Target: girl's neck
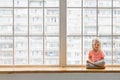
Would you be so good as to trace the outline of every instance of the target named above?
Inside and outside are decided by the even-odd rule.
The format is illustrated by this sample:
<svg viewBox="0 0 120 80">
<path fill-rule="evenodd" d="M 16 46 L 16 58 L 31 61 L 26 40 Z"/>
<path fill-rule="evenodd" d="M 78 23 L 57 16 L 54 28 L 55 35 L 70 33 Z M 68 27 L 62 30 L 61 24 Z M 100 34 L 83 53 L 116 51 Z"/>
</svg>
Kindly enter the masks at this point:
<svg viewBox="0 0 120 80">
<path fill-rule="evenodd" d="M 99 52 L 101 50 L 95 50 L 93 49 L 94 52 Z"/>
</svg>

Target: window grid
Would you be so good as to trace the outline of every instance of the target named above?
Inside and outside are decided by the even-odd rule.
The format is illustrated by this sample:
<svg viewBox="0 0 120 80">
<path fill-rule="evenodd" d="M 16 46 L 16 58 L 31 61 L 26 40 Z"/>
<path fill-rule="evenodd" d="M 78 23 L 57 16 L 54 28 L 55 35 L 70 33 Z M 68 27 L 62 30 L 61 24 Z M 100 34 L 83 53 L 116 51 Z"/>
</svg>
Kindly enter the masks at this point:
<svg viewBox="0 0 120 80">
<path fill-rule="evenodd" d="M 14 49 L 14 24 L 12 28 L 13 28 L 12 30 L 13 34 L 12 33 L 13 37 L 13 64 L 15 64 L 14 60 L 15 60 L 14 56 L 15 57 L 14 53 L 15 53 Z M 13 15 L 12 13 L 13 17 L 13 25 L 14 23 L 14 0 L 13 1 Z"/>
<path fill-rule="evenodd" d="M 84 58 L 85 54 L 84 53 L 84 48 L 83 48 L 85 44 L 84 43 L 84 37 L 88 37 L 86 36 L 91 37 L 89 36 L 93 37 L 97 37 L 101 39 L 102 41 L 103 39 L 103 43 L 101 44 L 105 44 L 109 43 L 105 41 L 107 40 L 105 39 L 109 40 L 111 45 L 109 46 L 110 50 L 106 52 L 105 48 L 104 50 L 105 47 L 103 47 L 103 51 L 105 51 L 106 57 L 106 64 L 109 65 L 118 65 L 120 64 L 115 62 L 115 60 L 118 58 L 114 57 L 117 55 L 117 52 L 115 56 L 114 50 L 115 51 L 116 50 L 114 46 L 115 44 L 115 36 L 118 37 L 119 37 L 119 34 L 115 34 L 114 29 L 116 29 L 112 27 L 116 26 L 114 25 L 115 23 L 113 24 L 114 19 L 115 19 L 113 15 L 115 14 L 112 14 L 116 12 L 113 10 L 118 9 L 120 8 L 118 5 L 116 7 L 116 3 L 119 4 L 118 2 L 114 2 L 118 0 L 110 0 L 112 1 L 107 0 L 103 1 L 105 0 L 93 0 L 96 1 L 96 6 L 84 6 L 84 1 L 92 1 L 90 0 L 81 0 L 82 3 L 81 6 L 78 7 L 78 6 L 67 6 L 67 9 L 81 9 L 81 16 L 82 14 L 81 19 L 82 24 L 80 25 L 83 25 L 79 28 L 81 28 L 81 32 L 82 34 L 77 35 L 73 33 L 74 34 L 71 34 L 67 33 L 67 38 L 72 37 L 79 36 L 83 36 L 81 37 L 82 43 L 81 41 L 82 49 L 82 50 L 80 54 L 84 54 L 82 56 L 82 61 L 81 59 L 82 63 L 80 64 L 75 64 L 75 63 L 73 64 L 71 60 L 71 63 L 68 63 L 68 65 L 74 65 L 74 66 L 79 65 L 84 65 L 85 63 L 84 61 L 86 60 L 83 60 L 87 58 Z M 96 34 L 92 35 L 94 34 L 89 34 L 85 35 L 83 29 L 84 31 L 84 16 L 85 12 L 84 14 L 84 9 L 95 9 L 96 11 Z M 109 29 L 111 28 L 110 33 L 108 34 L 105 33 L 105 34 L 98 33 L 100 32 L 100 29 L 98 29 L 102 27 L 99 27 L 103 25 L 100 25 L 100 23 L 99 19 L 103 17 L 102 16 L 105 18 L 105 17 L 108 19 L 109 17 L 110 19 L 110 24 L 106 23 L 108 24 L 106 26 L 110 25 L 109 26 L 108 30 Z M 110 17 L 104 16 L 105 15 L 99 16 L 100 12 L 100 10 L 104 10 L 104 13 L 109 11 L 107 11 L 107 10 L 111 11 L 110 16 Z M 101 3 L 107 4 L 111 4 L 108 6 L 102 5 Z M 67 27 L 69 27 L 68 24 Z M 66 0 L 69 1 L 71 0 Z M 68 14 L 67 17 L 69 16 Z M 110 54 L 112 55 L 107 55 Z M 75 4 L 77 5 L 77 3 Z M 69 20 L 68 18 L 67 20 Z M 102 29 L 104 29 L 103 27 Z M 90 44 L 89 46 L 91 46 Z M 102 1 L 104 2 L 101 2 Z M 110 2 L 107 2 L 108 1 Z M 111 58 L 108 58 L 109 57 Z M 109 60 L 111 61 L 108 61 Z"/>
<path fill-rule="evenodd" d="M 112 30 L 111 28 L 112 36 L 112 41 L 111 39 L 112 43 L 113 46 L 113 36 L 114 38 L 113 33 L 113 0 L 111 0 L 112 6 L 111 10 L 112 8 L 112 14 L 111 12 L 112 17 L 111 22 L 112 22 L 111 24 Z M 114 64 L 113 59 L 114 54 L 113 49 L 115 47 L 111 46 L 112 50 L 112 64 Z"/>
<path fill-rule="evenodd" d="M 30 40 L 31 38 L 40 37 L 41 37 L 43 42 L 42 44 L 43 46 L 42 51 L 43 49 L 42 56 L 43 54 L 42 58 L 43 57 L 42 65 L 44 65 L 44 64 L 50 66 L 50 65 L 54 66 L 55 65 L 59 65 L 57 64 L 52 62 L 52 64 L 46 63 L 48 64 L 43 63 L 46 61 L 44 61 L 45 57 L 44 56 L 46 55 L 44 51 L 45 49 L 45 38 L 51 38 L 49 39 L 55 38 L 59 39 L 59 32 L 56 36 L 56 34 L 54 35 L 50 34 L 49 36 L 48 32 L 46 35 L 44 30 L 45 26 L 45 15 L 46 17 L 45 13 L 45 9 L 48 10 L 46 9 L 57 10 L 57 15 L 59 12 L 58 13 L 59 7 L 59 5 L 55 7 L 53 6 L 55 5 L 50 6 L 46 6 L 49 4 L 51 4 L 50 1 L 48 0 L 38 0 L 42 2 L 42 3 L 47 1 L 48 4 L 45 6 L 44 4 L 40 7 L 36 7 L 36 6 L 34 7 L 33 5 L 31 6 L 30 2 L 34 0 L 10 0 L 9 1 L 13 2 L 9 5 L 11 6 L 3 6 L 5 5 L 0 6 L 0 10 L 1 9 L 3 8 L 4 9 L 2 10 L 7 9 L 12 11 L 11 17 L 12 15 L 12 35 L 11 33 L 10 37 L 13 38 L 12 41 L 12 52 L 13 50 L 12 55 L 12 63 L 8 64 L 7 62 L 7 64 L 3 62 L 1 63 L 0 64 L 3 65 L 17 65 L 15 61 L 16 61 L 16 56 L 14 55 L 18 54 L 16 52 L 15 45 L 17 45 L 15 41 L 15 39 L 19 40 L 19 37 L 24 39 L 24 38 L 26 39 L 27 47 L 26 52 L 27 50 L 27 62 L 23 63 L 20 63 L 21 66 L 21 64 L 23 65 L 27 65 L 31 63 L 30 60 L 31 59 L 30 55 L 30 51 L 29 49 L 31 48 L 30 43 L 31 45 Z M 31 17 L 30 13 L 31 15 L 30 10 L 32 9 L 39 9 L 43 10 L 42 15 L 43 13 L 42 21 L 43 19 L 42 23 L 44 27 L 42 28 L 43 30 L 42 34 L 36 35 L 31 35 L 30 32 L 30 25 L 31 27 L 30 19 Z M 17 15 L 18 18 L 18 15 L 22 16 L 24 16 L 20 14 L 22 13 L 17 13 L 17 11 L 16 12 L 15 14 L 15 10 L 20 10 L 18 11 L 23 10 L 24 10 L 23 12 L 24 15 L 24 13 L 28 15 L 27 16 L 26 18 L 25 16 L 26 20 L 24 20 L 28 23 L 24 25 L 26 25 L 26 34 L 18 34 L 22 32 L 20 32 L 16 34 L 15 30 L 15 26 L 20 24 L 21 26 L 21 23 L 17 24 L 16 24 L 15 20 Z M 9 38 L 9 34 L 2 34 L 0 35 L 4 37 L 2 38 L 6 38 L 8 36 Z M 8 5 L 4 0 L 2 1 L 6 3 L 6 5 Z M 19 3 L 20 5 L 15 5 L 17 4 L 15 3 Z M 58 22 L 57 24 L 58 26 L 56 27 L 59 27 Z M 24 29 L 23 33 L 25 31 L 25 27 Z M 25 10 L 27 13 L 24 12 Z M 42 64 L 36 64 L 39 65 L 40 65 Z M 54 0 L 51 1 L 51 2 L 54 1 Z M 25 41 L 20 41 L 23 42 Z M 25 1 L 25 5 L 24 3 Z M 21 3 L 22 5 L 21 7 Z M 57 16 L 59 16 L 58 14 Z M 23 20 L 22 22 L 24 22 Z M 59 53 L 58 51 L 57 53 Z M 24 56 L 23 54 L 22 56 Z M 35 64 L 33 64 L 35 65 L 37 65 Z M 47 43 L 48 45 L 48 42 Z"/>
<path fill-rule="evenodd" d="M 15 46 L 15 38 L 20 38 L 18 37 L 26 38 L 27 44 L 27 52 L 28 50 L 27 57 L 27 63 L 24 64 L 27 65 L 31 63 L 30 60 L 31 59 L 30 54 L 30 50 L 29 50 L 31 46 L 30 47 L 30 42 L 31 38 L 35 38 L 37 37 L 42 38 L 42 51 L 43 49 L 42 56 L 42 64 L 38 64 L 41 65 L 41 66 L 45 64 L 45 53 L 47 49 L 45 48 L 47 43 L 47 39 L 51 37 L 52 38 L 59 38 L 58 42 L 60 42 L 59 45 L 59 64 L 54 65 L 60 66 L 59 65 L 63 67 L 66 66 L 76 66 L 83 65 L 85 64 L 86 54 L 85 56 L 85 51 L 84 47 L 86 47 L 85 44 L 85 40 L 89 39 L 89 40 L 95 37 L 99 37 L 103 42 L 103 44 L 108 44 L 106 42 L 108 41 L 104 40 L 103 40 L 105 38 L 109 40 L 110 46 L 109 48 L 111 48 L 108 52 L 106 56 L 109 57 L 111 62 L 108 61 L 108 65 L 119 65 L 120 62 L 114 62 L 118 59 L 119 59 L 119 55 L 118 57 L 116 56 L 120 53 L 116 53 L 115 50 L 118 50 L 114 47 L 119 46 L 114 43 L 117 43 L 116 40 L 119 40 L 120 35 L 114 31 L 116 26 L 114 22 L 114 21 L 116 18 L 116 16 L 114 14 L 114 10 L 116 10 L 116 11 L 120 9 L 120 6 L 116 6 L 115 4 L 119 4 L 116 2 L 114 2 L 118 0 L 111 0 L 111 3 L 107 3 L 112 5 L 111 6 L 109 5 L 108 7 L 104 5 L 102 7 L 100 1 L 105 1 L 103 0 L 92 0 L 95 1 L 97 2 L 93 5 L 95 6 L 85 6 L 84 1 L 89 1 L 87 0 L 79 0 L 77 1 L 81 1 L 81 7 L 80 5 L 76 6 L 71 6 L 65 7 L 67 6 L 66 2 L 70 0 L 59 0 L 60 7 L 54 6 L 56 7 L 46 6 L 47 5 L 40 3 L 43 5 L 41 6 L 34 6 L 29 3 L 34 0 L 27 0 L 27 4 L 23 6 L 18 5 L 15 5 L 15 1 L 21 1 L 19 0 L 10 0 L 14 3 L 8 5 L 11 5 L 9 6 L 5 6 L 7 7 L 1 6 L 0 5 L 0 9 L 7 9 L 12 11 L 12 15 L 10 14 L 6 15 L 9 16 L 11 16 L 12 22 L 12 34 L 1 34 L 1 39 L 4 38 L 12 38 L 12 50 L 11 50 L 13 58 L 10 57 L 11 60 L 13 64 L 9 64 L 11 65 L 15 64 L 15 53 L 16 55 Z M 60 11 L 59 14 L 59 30 L 60 28 L 59 32 L 61 33 L 53 35 L 45 32 L 46 26 L 45 22 L 46 18 L 45 11 L 46 10 L 49 9 L 57 9 Z M 67 34 L 67 29 L 66 25 L 68 25 L 66 19 L 67 21 L 68 13 L 66 16 L 67 10 L 67 9 L 71 9 L 71 11 L 73 10 L 80 9 L 80 18 L 81 20 L 79 21 L 81 26 L 80 28 L 81 30 L 80 34 Z M 76 42 L 80 37 L 80 43 L 78 44 L 82 44 L 78 47 L 80 47 L 81 52 L 79 52 L 81 56 L 78 58 L 80 58 L 76 63 L 72 63 L 68 64 L 67 58 L 67 48 L 68 50 L 69 46 L 67 46 L 67 39 L 72 37 L 76 38 Z M 30 10 L 32 10 L 33 9 L 40 9 L 43 11 L 42 14 L 43 15 L 42 20 L 42 28 L 43 32 L 38 35 L 31 35 L 30 30 L 30 26 L 33 24 L 30 24 L 30 20 L 31 16 Z M 15 30 L 16 22 L 15 24 L 15 19 L 16 13 L 15 15 L 15 10 L 18 10 L 16 9 L 20 9 L 22 10 L 26 9 L 27 13 L 27 25 L 25 24 L 27 27 L 27 33 L 25 34 L 16 34 Z M 95 22 L 96 28 L 96 33 L 94 34 L 85 34 L 84 31 L 85 26 L 84 21 L 84 10 L 88 10 L 87 9 L 92 11 L 93 8 L 96 12 L 96 16 L 95 14 L 96 20 L 96 24 Z M 99 29 L 101 25 L 99 25 L 99 19 L 103 17 L 103 18 L 107 17 L 99 16 L 100 12 L 100 10 L 104 10 L 107 11 L 107 10 L 111 11 L 111 13 L 109 19 L 111 19 L 109 24 L 105 25 L 111 27 L 111 33 L 109 34 L 104 34 L 104 35 L 99 33 Z M 6 59 L 4 58 L 0 58 L 5 62 Z M 111 52 L 111 56 L 108 56 L 109 52 Z M 48 1 L 46 0 L 40 0 L 43 2 Z M 4 55 L 6 55 L 2 53 L 2 57 Z M 86 43 L 87 44 L 90 46 L 91 46 L 90 44 Z M 10 26 L 10 23 L 7 24 Z M 105 0 L 106 3 L 107 0 Z M 6 26 L 3 24 L 2 24 L 2 25 Z M 116 25 L 119 26 L 119 24 Z M 76 55 L 78 55 L 77 52 Z M 25 0 L 21 0 L 23 1 Z M 22 2 L 21 4 L 23 4 Z M 105 2 L 104 4 L 106 4 Z M 36 5 L 38 5 L 37 3 Z M 91 16 L 90 14 L 89 16 Z M 73 40 L 75 40 L 74 38 Z M 116 57 L 117 59 L 115 59 Z M 108 17 L 107 18 L 108 20 Z"/>
</svg>

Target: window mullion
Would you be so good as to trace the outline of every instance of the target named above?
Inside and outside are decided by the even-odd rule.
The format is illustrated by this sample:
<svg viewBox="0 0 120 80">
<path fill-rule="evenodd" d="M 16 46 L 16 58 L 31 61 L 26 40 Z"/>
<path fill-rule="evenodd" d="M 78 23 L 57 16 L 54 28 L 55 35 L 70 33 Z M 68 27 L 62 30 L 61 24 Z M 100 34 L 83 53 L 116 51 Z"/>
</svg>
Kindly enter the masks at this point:
<svg viewBox="0 0 120 80">
<path fill-rule="evenodd" d="M 61 67 L 65 67 L 66 65 L 66 11 L 67 13 L 66 8 L 66 4 L 67 0 L 60 0 L 60 65 Z"/>
</svg>

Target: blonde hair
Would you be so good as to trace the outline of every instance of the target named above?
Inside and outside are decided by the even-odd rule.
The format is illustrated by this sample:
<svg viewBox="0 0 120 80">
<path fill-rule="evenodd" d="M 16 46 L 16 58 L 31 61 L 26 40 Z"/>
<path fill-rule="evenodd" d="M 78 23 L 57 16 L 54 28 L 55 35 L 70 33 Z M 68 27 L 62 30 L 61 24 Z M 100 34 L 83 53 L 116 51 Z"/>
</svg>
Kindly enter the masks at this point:
<svg viewBox="0 0 120 80">
<path fill-rule="evenodd" d="M 100 46 L 101 48 L 101 41 L 97 38 L 96 38 L 92 40 L 92 47 L 94 50 L 94 46 L 97 42 Z"/>
</svg>

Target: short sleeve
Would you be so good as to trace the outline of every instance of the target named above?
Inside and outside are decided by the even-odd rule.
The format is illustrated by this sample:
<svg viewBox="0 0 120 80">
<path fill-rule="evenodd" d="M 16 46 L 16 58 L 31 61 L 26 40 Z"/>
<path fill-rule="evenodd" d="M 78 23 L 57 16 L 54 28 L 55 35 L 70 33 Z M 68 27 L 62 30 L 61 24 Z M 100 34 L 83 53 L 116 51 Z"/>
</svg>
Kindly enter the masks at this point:
<svg viewBox="0 0 120 80">
<path fill-rule="evenodd" d="M 101 58 L 104 58 L 105 56 L 103 51 L 101 51 Z"/>
<path fill-rule="evenodd" d="M 88 53 L 88 58 L 91 58 L 92 57 L 91 52 L 90 50 Z"/>
</svg>

